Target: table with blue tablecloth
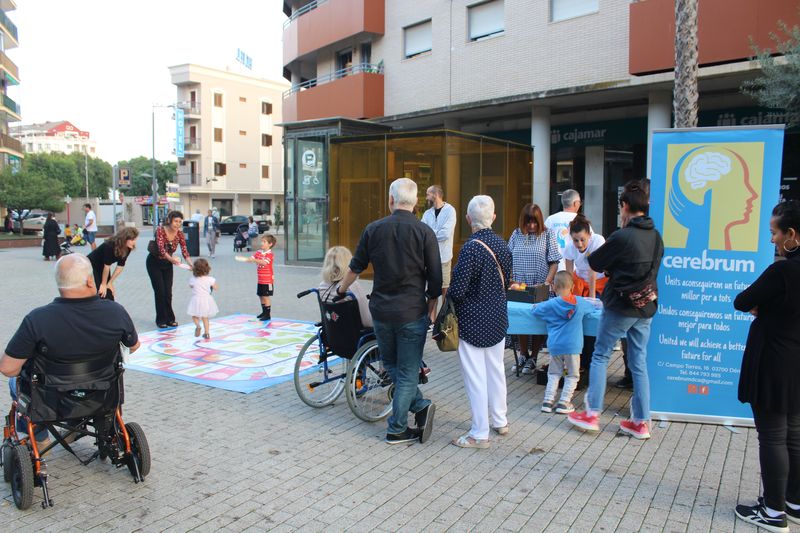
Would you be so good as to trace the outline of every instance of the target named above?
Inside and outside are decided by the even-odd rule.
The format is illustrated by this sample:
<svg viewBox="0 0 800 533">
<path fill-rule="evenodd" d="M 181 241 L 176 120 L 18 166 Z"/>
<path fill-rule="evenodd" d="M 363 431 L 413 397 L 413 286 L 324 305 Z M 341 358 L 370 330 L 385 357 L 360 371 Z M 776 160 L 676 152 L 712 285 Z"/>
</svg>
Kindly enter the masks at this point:
<svg viewBox="0 0 800 533">
<path fill-rule="evenodd" d="M 509 324 L 507 332 L 510 335 L 544 335 L 548 333 L 544 322 L 533 315 L 533 311 L 534 304 L 510 301 L 507 303 L 508 309 Z M 584 336 L 596 336 L 597 329 L 599 320 L 602 314 L 601 310 L 597 309 L 583 318 Z"/>
</svg>

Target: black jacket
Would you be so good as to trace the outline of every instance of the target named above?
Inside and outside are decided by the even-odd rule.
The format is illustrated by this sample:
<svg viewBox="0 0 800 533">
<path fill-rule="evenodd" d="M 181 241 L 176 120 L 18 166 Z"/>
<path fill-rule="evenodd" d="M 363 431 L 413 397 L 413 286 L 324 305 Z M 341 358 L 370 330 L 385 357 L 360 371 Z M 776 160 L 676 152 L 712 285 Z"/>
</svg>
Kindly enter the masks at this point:
<svg viewBox="0 0 800 533">
<path fill-rule="evenodd" d="M 651 318 L 657 311 L 657 301 L 651 302 L 640 309 L 633 307 L 624 293 L 641 289 L 649 281 L 656 282 L 657 274 L 664 251 L 663 242 L 650 217 L 644 216 L 631 219 L 626 227 L 614 232 L 601 247 L 591 254 L 589 261 L 590 267 L 597 272 L 604 272 L 610 277 L 602 294 L 602 299 L 606 308 L 631 317 Z"/>
<path fill-rule="evenodd" d="M 757 317 L 751 324 L 742 361 L 738 395 L 740 401 L 770 412 L 796 414 L 800 413 L 800 252 L 793 252 L 786 260 L 773 263 L 746 289 L 735 298 L 734 306 L 738 311 L 747 312 L 758 307 Z"/>
</svg>

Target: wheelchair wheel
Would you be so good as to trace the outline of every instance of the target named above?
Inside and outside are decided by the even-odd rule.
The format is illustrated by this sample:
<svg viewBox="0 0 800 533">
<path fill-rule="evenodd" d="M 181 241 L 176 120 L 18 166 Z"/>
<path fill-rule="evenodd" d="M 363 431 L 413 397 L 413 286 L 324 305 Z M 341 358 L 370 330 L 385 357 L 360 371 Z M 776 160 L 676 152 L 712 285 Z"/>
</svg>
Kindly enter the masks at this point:
<svg viewBox="0 0 800 533">
<path fill-rule="evenodd" d="M 144 431 L 138 423 L 133 422 L 124 424 L 130 440 L 132 457 L 131 459 L 135 460 L 138 466 L 138 470 L 142 480 L 149 474 L 151 464 L 151 460 L 148 442 L 145 435 Z M 128 461 L 128 467 L 132 475 L 136 477 L 136 472 L 132 461 Z"/>
<path fill-rule="evenodd" d="M 25 510 L 31 506 L 33 497 L 34 485 L 34 478 L 33 467 L 30 453 L 27 447 L 17 445 L 12 448 L 11 486 L 13 499 L 18 509 Z"/>
<path fill-rule="evenodd" d="M 389 392 L 393 387 L 387 372 L 383 368 L 377 342 L 372 340 L 361 347 L 349 363 L 346 381 L 346 396 L 350 409 L 359 419 L 369 422 L 379 421 L 387 417 L 391 411 L 392 404 Z"/>
<path fill-rule="evenodd" d="M 294 369 L 294 384 L 297 394 L 304 403 L 315 408 L 319 408 L 333 404 L 343 391 L 346 372 L 346 360 L 342 358 L 333 356 L 329 357 L 326 362 L 319 362 L 320 352 L 318 336 L 314 335 L 303 347 L 297 357 Z"/>
<path fill-rule="evenodd" d="M 14 445 L 9 441 L 11 440 L 6 440 L 2 445 L 2 454 L 3 476 L 6 483 L 10 482 L 12 477 L 13 451 Z"/>
</svg>

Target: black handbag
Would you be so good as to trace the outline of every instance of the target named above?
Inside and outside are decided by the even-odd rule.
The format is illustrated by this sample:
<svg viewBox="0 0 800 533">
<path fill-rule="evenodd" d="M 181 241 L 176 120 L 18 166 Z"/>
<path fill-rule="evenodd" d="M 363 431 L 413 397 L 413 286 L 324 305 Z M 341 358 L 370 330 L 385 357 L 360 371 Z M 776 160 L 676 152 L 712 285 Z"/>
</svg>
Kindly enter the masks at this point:
<svg viewBox="0 0 800 533">
<path fill-rule="evenodd" d="M 160 254 L 156 240 L 152 240 L 148 242 L 147 249 L 148 253 L 156 257 L 160 257 Z"/>
<path fill-rule="evenodd" d="M 625 291 L 621 291 L 621 295 L 628 300 L 631 306 L 637 309 L 642 309 L 649 303 L 658 299 L 657 285 L 654 278 L 654 273 L 657 261 L 655 258 L 660 237 L 656 230 L 656 235 L 653 252 L 654 259 L 642 285 L 634 289 Z"/>
</svg>

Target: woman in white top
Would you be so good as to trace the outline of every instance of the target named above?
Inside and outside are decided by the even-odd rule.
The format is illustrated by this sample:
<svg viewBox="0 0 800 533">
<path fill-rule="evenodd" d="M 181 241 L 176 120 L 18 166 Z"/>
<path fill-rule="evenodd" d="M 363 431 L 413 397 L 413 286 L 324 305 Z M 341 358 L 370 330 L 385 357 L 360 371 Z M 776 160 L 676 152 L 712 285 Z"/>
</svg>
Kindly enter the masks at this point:
<svg viewBox="0 0 800 533">
<path fill-rule="evenodd" d="M 323 301 L 332 301 L 336 296 L 336 288 L 342 280 L 348 269 L 349 264 L 352 258 L 352 254 L 346 247 L 340 246 L 334 246 L 328 250 L 325 256 L 322 269 L 322 281 L 318 288 Z M 349 286 L 348 291 L 353 293 L 356 297 L 361 318 L 362 326 L 366 328 L 373 328 L 373 322 L 369 308 L 367 294 L 357 280 Z"/>
<path fill-rule="evenodd" d="M 588 261 L 591 254 L 606 242 L 602 235 L 592 232 L 590 222 L 583 214 L 578 214 L 569 225 L 570 240 L 566 245 L 564 253 L 567 272 L 571 273 L 574 281 L 573 294 L 579 296 L 595 298 L 601 294 L 607 281 L 605 274 L 593 271 L 590 267 Z"/>
</svg>

